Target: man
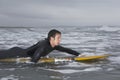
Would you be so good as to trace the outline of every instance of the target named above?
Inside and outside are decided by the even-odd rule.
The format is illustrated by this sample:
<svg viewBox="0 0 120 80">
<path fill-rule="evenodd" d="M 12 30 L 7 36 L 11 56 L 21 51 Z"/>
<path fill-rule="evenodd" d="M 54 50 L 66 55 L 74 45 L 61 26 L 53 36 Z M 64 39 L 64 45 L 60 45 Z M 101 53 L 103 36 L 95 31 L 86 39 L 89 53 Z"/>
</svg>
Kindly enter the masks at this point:
<svg viewBox="0 0 120 80">
<path fill-rule="evenodd" d="M 32 60 L 31 58 L 31 61 L 36 63 L 40 58 L 45 56 L 49 54 L 50 52 L 54 50 L 58 50 L 64 52 L 66 52 L 70 54 L 78 56 L 80 53 L 77 52 L 71 49 L 63 47 L 59 45 L 61 40 L 61 32 L 57 30 L 54 29 L 52 30 L 48 33 L 48 35 L 47 39 L 40 41 L 36 44 L 26 49 L 27 51 L 27 53 L 30 57 L 31 55 Z"/>
<path fill-rule="evenodd" d="M 36 63 L 40 58 L 45 56 L 49 54 L 50 52 L 54 50 L 58 50 L 64 52 L 66 52 L 70 54 L 78 56 L 80 53 L 77 52 L 71 49 L 63 47 L 59 45 L 61 40 L 61 32 L 57 30 L 54 29 L 52 30 L 48 33 L 48 37 L 44 40 L 40 41 L 36 44 L 26 49 L 23 49 L 18 47 L 14 47 L 10 49 L 6 50 L 1 50 L 0 53 L 0 59 L 3 58 L 9 58 L 24 57 L 29 57 L 33 58 L 31 60 L 31 62 L 35 62 Z"/>
</svg>

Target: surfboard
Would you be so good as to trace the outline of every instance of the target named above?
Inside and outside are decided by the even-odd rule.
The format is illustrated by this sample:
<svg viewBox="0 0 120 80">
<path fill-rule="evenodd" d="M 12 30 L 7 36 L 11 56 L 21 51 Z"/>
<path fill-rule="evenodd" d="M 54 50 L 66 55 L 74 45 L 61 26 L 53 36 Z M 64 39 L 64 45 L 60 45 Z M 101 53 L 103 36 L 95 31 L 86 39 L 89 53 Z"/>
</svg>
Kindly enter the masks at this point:
<svg viewBox="0 0 120 80">
<path fill-rule="evenodd" d="M 39 59 L 38 63 L 47 63 L 60 62 L 71 61 L 75 61 L 80 62 L 85 61 L 98 60 L 107 58 L 107 57 L 111 55 L 108 54 L 104 54 L 102 55 L 98 55 L 90 56 L 76 57 L 63 57 L 49 58 L 43 58 Z M 11 63 L 9 62 L 13 63 L 12 62 L 16 63 L 14 62 L 19 63 L 23 63 L 30 62 L 31 58 L 29 57 L 24 57 L 20 58 L 10 58 L 0 59 L 0 62 L 6 62 Z"/>
</svg>

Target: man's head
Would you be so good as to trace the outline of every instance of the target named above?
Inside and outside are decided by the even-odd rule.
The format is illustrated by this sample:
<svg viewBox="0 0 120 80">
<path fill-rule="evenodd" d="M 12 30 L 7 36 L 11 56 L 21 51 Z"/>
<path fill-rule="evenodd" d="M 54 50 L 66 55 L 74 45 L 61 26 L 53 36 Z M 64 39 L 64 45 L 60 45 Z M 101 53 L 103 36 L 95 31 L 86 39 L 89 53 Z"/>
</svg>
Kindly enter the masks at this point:
<svg viewBox="0 0 120 80">
<path fill-rule="evenodd" d="M 53 30 L 50 30 L 48 34 L 48 38 L 52 45 L 56 46 L 60 44 L 61 38 L 61 32 L 55 29 L 51 29 Z"/>
</svg>

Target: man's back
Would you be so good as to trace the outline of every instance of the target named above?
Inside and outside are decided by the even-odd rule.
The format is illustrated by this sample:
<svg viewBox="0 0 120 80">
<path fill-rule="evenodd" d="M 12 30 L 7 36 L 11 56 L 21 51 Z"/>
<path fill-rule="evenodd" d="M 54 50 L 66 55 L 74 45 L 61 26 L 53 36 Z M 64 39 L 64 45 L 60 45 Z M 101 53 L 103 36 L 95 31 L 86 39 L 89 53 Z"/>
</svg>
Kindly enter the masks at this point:
<svg viewBox="0 0 120 80">
<path fill-rule="evenodd" d="M 27 54 L 32 57 L 34 54 L 34 52 L 35 54 L 38 49 L 40 51 L 37 53 L 41 53 L 41 56 L 44 56 L 46 54 L 52 51 L 52 47 L 51 47 L 48 39 L 44 39 L 46 40 L 42 40 L 30 47 L 26 49 Z M 48 50 L 49 52 L 47 52 Z M 43 53 L 44 51 L 44 54 Z"/>
</svg>

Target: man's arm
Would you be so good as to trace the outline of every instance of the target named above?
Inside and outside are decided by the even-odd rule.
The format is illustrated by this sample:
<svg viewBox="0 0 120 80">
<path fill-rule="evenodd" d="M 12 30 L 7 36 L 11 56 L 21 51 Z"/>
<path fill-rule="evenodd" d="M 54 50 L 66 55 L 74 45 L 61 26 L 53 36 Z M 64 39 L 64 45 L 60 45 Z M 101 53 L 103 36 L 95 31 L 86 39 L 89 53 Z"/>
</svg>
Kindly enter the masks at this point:
<svg viewBox="0 0 120 80">
<path fill-rule="evenodd" d="M 78 56 L 80 53 L 78 53 L 78 52 L 71 49 L 60 46 L 56 46 L 55 49 L 60 51 L 69 53 L 70 54 Z"/>
<path fill-rule="evenodd" d="M 32 57 L 31 62 L 36 62 L 34 63 L 38 62 L 38 61 L 42 55 L 40 55 L 44 52 L 44 48 L 38 48 L 35 52 L 33 56 Z"/>
</svg>

